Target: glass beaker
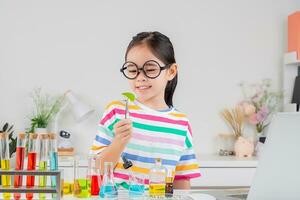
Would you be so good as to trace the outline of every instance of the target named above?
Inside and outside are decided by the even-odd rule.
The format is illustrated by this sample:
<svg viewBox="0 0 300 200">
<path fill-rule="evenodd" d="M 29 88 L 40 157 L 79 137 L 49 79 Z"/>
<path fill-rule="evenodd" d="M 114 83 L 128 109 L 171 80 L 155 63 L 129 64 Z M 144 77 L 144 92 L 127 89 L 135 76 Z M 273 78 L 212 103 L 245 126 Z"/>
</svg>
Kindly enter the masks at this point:
<svg viewBox="0 0 300 200">
<path fill-rule="evenodd" d="M 77 159 L 74 159 L 74 189 L 73 194 L 75 197 L 82 198 L 86 198 L 90 197 L 90 180 L 87 175 L 87 170 L 83 169 L 85 168 L 80 168 L 79 163 L 79 158 L 75 158 Z"/>
<path fill-rule="evenodd" d="M 140 173 L 134 172 L 131 169 L 129 177 L 129 194 L 130 198 L 134 198 L 143 196 L 145 191 L 145 184 L 144 179 L 145 181 L 145 175 Z"/>
<path fill-rule="evenodd" d="M 74 164 L 74 159 L 77 157 L 71 156 L 60 156 L 59 158 L 59 162 L 63 163 L 63 165 L 65 165 L 70 166 L 72 170 L 68 170 L 64 171 L 63 180 L 63 195 L 71 195 L 73 194 L 74 182 L 75 177 L 74 176 L 75 167 Z"/>
<path fill-rule="evenodd" d="M 113 163 L 111 162 L 104 162 L 104 170 L 103 181 L 100 190 L 100 197 L 102 198 L 106 198 L 113 199 L 117 198 L 118 192 L 116 186 L 115 186 L 113 178 L 114 178 L 113 171 Z"/>
</svg>

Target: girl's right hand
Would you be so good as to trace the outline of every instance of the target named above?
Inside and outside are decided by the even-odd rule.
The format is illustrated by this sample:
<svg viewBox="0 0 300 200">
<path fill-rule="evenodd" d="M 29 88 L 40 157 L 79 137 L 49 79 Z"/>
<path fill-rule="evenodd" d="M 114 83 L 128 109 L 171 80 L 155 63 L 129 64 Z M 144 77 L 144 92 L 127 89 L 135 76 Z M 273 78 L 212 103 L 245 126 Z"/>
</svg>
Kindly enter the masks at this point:
<svg viewBox="0 0 300 200">
<path fill-rule="evenodd" d="M 115 136 L 114 141 L 120 144 L 126 145 L 129 141 L 131 139 L 132 133 L 132 121 L 129 119 L 122 119 L 121 121 L 117 122 L 114 126 L 114 130 Z"/>
</svg>

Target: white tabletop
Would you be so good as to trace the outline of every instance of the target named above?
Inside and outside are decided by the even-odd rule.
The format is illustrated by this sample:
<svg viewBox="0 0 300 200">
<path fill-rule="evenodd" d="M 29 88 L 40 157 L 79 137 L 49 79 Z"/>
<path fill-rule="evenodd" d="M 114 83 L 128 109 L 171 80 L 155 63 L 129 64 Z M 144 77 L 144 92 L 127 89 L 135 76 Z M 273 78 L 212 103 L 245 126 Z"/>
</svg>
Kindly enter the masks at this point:
<svg viewBox="0 0 300 200">
<path fill-rule="evenodd" d="M 174 198 L 166 198 L 166 200 L 178 200 L 176 199 L 185 200 L 191 200 L 195 199 L 200 200 L 214 200 L 212 199 L 221 200 L 232 200 L 235 198 L 230 198 L 229 195 L 236 194 L 244 194 L 248 192 L 248 189 L 242 188 L 240 189 L 232 189 L 212 190 L 175 190 L 174 193 Z M 123 190 L 119 191 L 118 200 L 125 200 L 129 199 L 128 192 L 129 191 Z M 62 198 L 62 200 L 64 200 L 83 199 L 74 197 L 71 195 L 67 195 Z M 84 198 L 87 200 L 92 200 L 97 199 L 101 200 L 101 198 L 97 197 L 93 197 L 89 198 Z M 149 198 L 145 197 L 143 198 L 140 199 L 146 200 Z"/>
</svg>

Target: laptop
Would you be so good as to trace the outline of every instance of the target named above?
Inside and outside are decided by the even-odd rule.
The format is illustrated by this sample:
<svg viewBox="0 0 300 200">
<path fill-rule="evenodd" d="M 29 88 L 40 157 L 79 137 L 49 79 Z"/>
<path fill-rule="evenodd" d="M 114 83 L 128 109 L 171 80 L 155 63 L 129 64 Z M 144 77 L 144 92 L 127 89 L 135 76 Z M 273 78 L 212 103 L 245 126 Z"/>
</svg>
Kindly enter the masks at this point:
<svg viewBox="0 0 300 200">
<path fill-rule="evenodd" d="M 259 160 L 257 169 L 251 186 L 248 194 L 229 195 L 225 198 L 219 198 L 223 200 L 228 199 L 267 200 L 300 200 L 300 113 L 277 113 L 274 117 L 268 131 L 266 140 L 262 154 Z"/>
</svg>

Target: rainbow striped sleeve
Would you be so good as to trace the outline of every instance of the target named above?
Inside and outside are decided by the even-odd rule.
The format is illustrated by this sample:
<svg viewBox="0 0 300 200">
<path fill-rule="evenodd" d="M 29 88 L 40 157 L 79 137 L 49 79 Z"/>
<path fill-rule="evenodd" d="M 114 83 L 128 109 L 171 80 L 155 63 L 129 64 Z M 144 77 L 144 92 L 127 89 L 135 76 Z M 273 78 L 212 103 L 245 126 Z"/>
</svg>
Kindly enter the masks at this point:
<svg viewBox="0 0 300 200">
<path fill-rule="evenodd" d="M 93 141 L 93 144 L 90 151 L 90 154 L 98 154 L 103 151 L 106 147 L 110 145 L 114 137 L 113 127 L 116 122 L 118 121 L 116 118 L 115 106 L 114 101 L 107 106 L 106 107 L 100 122 L 99 123 L 97 127 L 97 132 L 95 137 Z"/>
<path fill-rule="evenodd" d="M 188 124 L 188 129 L 185 141 L 185 149 L 179 160 L 179 161 L 176 166 L 175 173 L 175 180 L 184 180 L 182 179 L 188 180 L 192 178 L 196 178 L 201 176 L 199 169 L 199 164 L 196 158 L 196 157 L 193 146 L 192 137 L 192 132 L 191 127 L 189 122 Z"/>
</svg>

